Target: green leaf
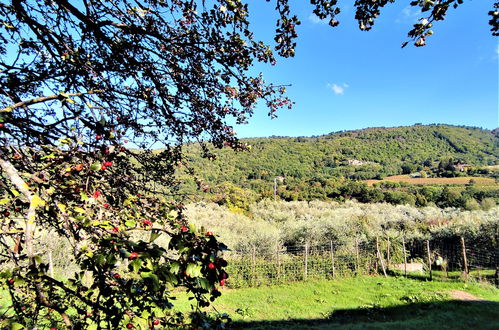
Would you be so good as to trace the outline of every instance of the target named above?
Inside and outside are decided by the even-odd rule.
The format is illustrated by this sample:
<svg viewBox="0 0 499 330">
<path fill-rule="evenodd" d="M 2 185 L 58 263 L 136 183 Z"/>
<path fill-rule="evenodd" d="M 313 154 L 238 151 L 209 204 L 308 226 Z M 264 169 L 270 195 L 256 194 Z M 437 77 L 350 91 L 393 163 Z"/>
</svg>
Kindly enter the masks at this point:
<svg viewBox="0 0 499 330">
<path fill-rule="evenodd" d="M 87 201 L 89 198 L 87 194 L 83 192 L 80 192 L 80 195 L 81 201 Z"/>
<path fill-rule="evenodd" d="M 136 227 L 136 221 L 134 220 L 128 220 L 125 222 L 125 226 L 130 227 Z"/>
<path fill-rule="evenodd" d="M 86 213 L 85 209 L 84 209 L 80 207 L 74 207 L 73 210 L 78 213 Z"/>
<path fill-rule="evenodd" d="M 170 272 L 174 274 L 177 274 L 179 272 L 180 268 L 180 264 L 177 262 L 172 262 L 170 266 Z"/>
<path fill-rule="evenodd" d="M 4 199 L 0 199 L 0 205 L 4 205 L 10 202 L 10 199 L 8 198 L 2 198 Z"/>
<path fill-rule="evenodd" d="M 101 266 L 105 265 L 106 263 L 106 258 L 101 254 L 97 254 L 99 255 L 95 255 L 94 260 L 95 258 L 96 263 Z"/>
<path fill-rule="evenodd" d="M 16 330 L 25 329 L 25 327 L 21 324 L 15 322 L 10 324 L 10 329 L 12 330 Z"/>
<path fill-rule="evenodd" d="M 129 264 L 133 269 L 133 270 L 136 274 L 140 268 L 142 264 L 142 261 L 140 259 L 136 259 L 134 260 Z"/>
<path fill-rule="evenodd" d="M 201 272 L 202 265 L 191 263 L 189 263 L 186 270 L 186 275 L 187 275 L 194 278 L 194 277 L 198 277 L 202 275 Z"/>
<path fill-rule="evenodd" d="M 161 232 L 158 230 L 154 230 L 154 228 L 151 232 L 150 237 L 149 243 L 150 241 L 150 243 L 157 239 L 160 235 L 161 237 Z"/>
<path fill-rule="evenodd" d="M 142 278 L 146 279 L 147 278 L 152 280 L 153 284 L 153 289 L 154 291 L 158 291 L 160 288 L 160 284 L 159 279 L 157 275 L 151 272 L 143 272 L 140 274 Z"/>
<path fill-rule="evenodd" d="M 90 166 L 90 170 L 95 171 L 97 171 L 101 169 L 101 163 L 99 162 L 95 162 Z"/>
<path fill-rule="evenodd" d="M 197 281 L 200 287 L 206 290 L 210 291 L 213 287 L 206 278 L 198 278 Z"/>
</svg>

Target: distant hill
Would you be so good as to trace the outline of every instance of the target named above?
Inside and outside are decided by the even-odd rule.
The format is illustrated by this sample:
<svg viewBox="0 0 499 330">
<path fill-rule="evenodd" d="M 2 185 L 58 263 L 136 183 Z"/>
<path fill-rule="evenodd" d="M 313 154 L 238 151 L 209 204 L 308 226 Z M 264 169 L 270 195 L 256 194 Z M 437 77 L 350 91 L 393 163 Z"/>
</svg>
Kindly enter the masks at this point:
<svg viewBox="0 0 499 330">
<path fill-rule="evenodd" d="M 204 181 L 213 185 L 226 181 L 241 186 L 246 186 L 253 180 L 272 180 L 277 176 L 299 179 L 320 178 L 333 178 L 368 179 L 381 178 L 388 175 L 409 174 L 417 171 L 434 169 L 444 166 L 460 164 L 469 167 L 499 165 L 499 135 L 497 130 L 493 131 L 473 127 L 442 125 L 415 125 L 413 126 L 387 128 L 381 127 L 331 133 L 323 136 L 311 137 L 276 137 L 243 139 L 242 142 L 249 144 L 252 149 L 248 152 L 235 152 L 228 148 L 213 151 L 218 158 L 214 161 L 201 158 L 199 145 L 192 145 L 186 148 L 186 154 L 190 164 Z"/>
</svg>

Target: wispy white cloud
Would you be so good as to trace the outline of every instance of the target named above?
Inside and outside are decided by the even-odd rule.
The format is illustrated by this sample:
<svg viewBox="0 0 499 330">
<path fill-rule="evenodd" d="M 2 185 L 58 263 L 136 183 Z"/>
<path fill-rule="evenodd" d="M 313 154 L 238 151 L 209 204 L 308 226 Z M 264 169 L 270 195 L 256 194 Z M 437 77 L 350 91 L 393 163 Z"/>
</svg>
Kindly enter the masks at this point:
<svg viewBox="0 0 499 330">
<path fill-rule="evenodd" d="M 332 84 L 328 83 L 327 86 L 327 88 L 331 89 L 336 95 L 343 95 L 345 91 L 345 89 L 349 87 L 350 86 L 346 83 L 343 83 L 339 85 L 334 83 Z"/>
<path fill-rule="evenodd" d="M 412 6 L 406 6 L 406 7 L 402 9 L 402 10 L 395 21 L 397 23 L 407 23 L 412 22 L 410 23 L 417 21 L 419 17 L 420 18 L 421 14 L 421 10 Z"/>
<path fill-rule="evenodd" d="M 308 18 L 309 20 L 310 21 L 315 24 L 327 24 L 327 20 L 322 20 L 317 16 L 315 14 L 311 13 Z"/>
</svg>

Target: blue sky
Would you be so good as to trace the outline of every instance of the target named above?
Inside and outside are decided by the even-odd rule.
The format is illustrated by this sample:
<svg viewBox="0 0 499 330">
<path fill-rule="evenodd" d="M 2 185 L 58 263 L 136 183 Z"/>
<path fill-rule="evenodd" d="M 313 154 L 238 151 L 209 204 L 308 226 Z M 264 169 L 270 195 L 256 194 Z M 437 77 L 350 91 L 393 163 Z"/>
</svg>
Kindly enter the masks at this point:
<svg viewBox="0 0 499 330">
<path fill-rule="evenodd" d="M 270 119 L 264 106 L 258 107 L 248 124 L 235 127 L 239 137 L 272 136 L 303 136 L 320 135 L 335 131 L 370 127 L 438 123 L 475 126 L 491 129 L 498 127 L 498 38 L 491 36 L 487 13 L 492 7 L 493 1 L 467 1 L 457 9 L 449 9 L 446 20 L 434 24 L 434 35 L 429 38 L 425 47 L 416 48 L 410 44 L 404 50 L 400 47 L 412 25 L 422 15 L 406 3 L 389 4 L 381 13 L 372 30 L 368 32 L 359 31 L 351 1 L 347 3 L 339 17 L 341 25 L 333 29 L 311 15 L 311 8 L 306 1 L 292 1 L 294 12 L 300 17 L 302 24 L 296 28 L 299 36 L 295 59 L 279 59 L 276 66 L 258 65 L 253 68 L 256 72 L 262 71 L 266 80 L 279 84 L 293 84 L 288 89 L 288 96 L 296 103 L 293 110 L 280 110 L 278 119 Z M 276 17 L 273 4 L 262 1 L 250 1 L 250 17 L 256 38 L 271 43 Z"/>
</svg>

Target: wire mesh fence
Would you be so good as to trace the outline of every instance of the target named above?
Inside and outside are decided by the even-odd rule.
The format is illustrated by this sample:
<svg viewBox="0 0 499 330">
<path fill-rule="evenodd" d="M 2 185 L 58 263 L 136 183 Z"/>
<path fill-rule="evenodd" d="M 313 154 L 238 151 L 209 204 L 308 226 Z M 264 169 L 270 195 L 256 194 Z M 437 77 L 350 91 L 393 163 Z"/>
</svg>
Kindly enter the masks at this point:
<svg viewBox="0 0 499 330">
<path fill-rule="evenodd" d="M 479 280 L 487 280 L 498 285 L 499 259 L 499 252 L 497 248 L 483 248 L 475 246 L 466 246 L 464 239 L 452 241 L 411 241 L 388 239 L 387 238 L 361 242 L 357 240 L 352 244 L 344 245 L 331 242 L 325 245 L 313 246 L 306 244 L 299 246 L 289 246 L 262 253 L 254 246 L 252 251 L 241 252 L 235 251 L 228 251 L 224 257 L 230 262 L 227 270 L 230 276 L 227 283 L 231 288 L 267 285 L 280 284 L 311 279 L 326 279 L 371 274 L 390 274 L 422 277 L 427 279 L 456 280 L 468 280 L 473 278 Z"/>
</svg>

